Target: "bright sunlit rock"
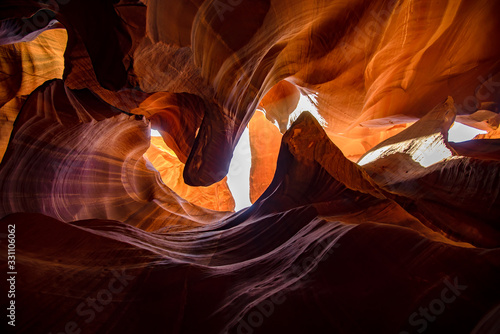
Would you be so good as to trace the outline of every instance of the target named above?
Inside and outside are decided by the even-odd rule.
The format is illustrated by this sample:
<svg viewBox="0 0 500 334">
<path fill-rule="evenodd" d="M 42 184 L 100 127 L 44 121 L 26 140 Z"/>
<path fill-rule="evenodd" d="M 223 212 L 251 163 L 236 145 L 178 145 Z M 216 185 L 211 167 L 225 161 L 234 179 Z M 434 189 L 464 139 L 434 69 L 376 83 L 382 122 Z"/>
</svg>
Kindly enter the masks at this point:
<svg viewBox="0 0 500 334">
<path fill-rule="evenodd" d="M 399 152 L 404 153 L 410 156 L 412 160 L 418 163 L 423 167 L 428 167 L 434 164 L 452 156 L 452 152 L 445 146 L 443 141 L 440 139 L 441 133 L 437 133 L 432 136 L 417 138 L 400 142 L 392 145 L 380 148 L 365 155 L 357 164 L 362 166 L 389 155 Z"/>
<path fill-rule="evenodd" d="M 249 185 L 251 162 L 251 155 L 249 139 L 249 132 L 247 127 L 243 133 L 234 151 L 227 177 L 227 183 L 235 201 L 235 211 L 238 211 L 251 205 L 250 198 L 250 183 Z M 157 130 L 151 129 L 151 137 L 161 137 L 160 133 Z"/>
<path fill-rule="evenodd" d="M 441 137 L 441 134 L 435 134 L 435 135 L 424 138 L 420 141 L 418 148 L 409 152 L 411 156 L 414 161 L 419 163 L 422 167 L 428 167 L 443 160 L 452 156 L 452 152 L 445 146 L 443 141 L 438 139 Z"/>
<path fill-rule="evenodd" d="M 250 149 L 248 128 L 246 128 L 238 144 L 235 149 L 228 174 L 227 182 L 235 201 L 235 212 L 251 205 L 249 193 L 250 189 L 249 183 L 251 163 L 251 153 Z M 435 137 L 422 138 L 418 148 L 410 151 L 412 159 L 424 167 L 428 167 L 444 159 L 451 157 L 451 152 L 443 145 L 435 141 Z M 326 122 L 317 111 L 316 102 L 316 95 L 315 94 L 301 95 L 299 103 L 294 112 L 290 115 L 288 127 L 293 123 L 302 112 L 309 111 L 318 121 L 323 126 L 327 126 Z M 456 142 L 461 142 L 473 139 L 478 134 L 486 133 L 486 131 L 473 128 L 457 122 L 449 129 L 449 141 Z M 385 147 L 369 153 L 363 159 L 358 162 L 359 165 L 365 165 L 387 154 Z M 157 130 L 151 129 L 151 137 L 161 136 Z M 401 142 L 401 149 L 407 146 L 408 142 Z M 397 148 L 392 148 L 397 151 Z"/>
<path fill-rule="evenodd" d="M 325 119 L 319 114 L 317 106 L 317 94 L 311 93 L 313 94 L 302 95 L 301 93 L 299 102 L 295 110 L 290 114 L 287 129 L 289 129 L 295 120 L 305 111 L 310 112 L 316 119 L 323 128 L 327 127 L 327 123 Z"/>
</svg>

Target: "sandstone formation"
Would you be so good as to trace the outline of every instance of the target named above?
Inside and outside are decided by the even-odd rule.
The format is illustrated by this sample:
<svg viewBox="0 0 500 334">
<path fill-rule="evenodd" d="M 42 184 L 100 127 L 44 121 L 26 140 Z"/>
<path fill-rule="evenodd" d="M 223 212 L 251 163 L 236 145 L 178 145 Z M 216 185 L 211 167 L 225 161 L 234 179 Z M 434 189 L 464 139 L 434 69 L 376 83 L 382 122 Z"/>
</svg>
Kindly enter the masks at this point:
<svg viewBox="0 0 500 334">
<path fill-rule="evenodd" d="M 15 301 L 15 327 L 3 320 L 8 331 L 19 333 L 482 333 L 500 333 L 500 46 L 495 42 L 500 30 L 500 1 L 320 0 L 118 0 L 4 0 L 0 6 L 0 268 L 15 277 L 15 296 L 1 299 L 4 311 Z M 252 205 L 237 212 L 227 176 L 235 147 L 248 126 L 252 167 L 248 181 Z M 448 133 L 459 123 L 484 131 L 469 141 L 453 142 Z M 12 281 L 1 281 L 2 294 L 12 289 Z M 15 243 L 14 268 L 8 252 Z M 154 128 L 162 137 L 151 137 Z"/>
</svg>

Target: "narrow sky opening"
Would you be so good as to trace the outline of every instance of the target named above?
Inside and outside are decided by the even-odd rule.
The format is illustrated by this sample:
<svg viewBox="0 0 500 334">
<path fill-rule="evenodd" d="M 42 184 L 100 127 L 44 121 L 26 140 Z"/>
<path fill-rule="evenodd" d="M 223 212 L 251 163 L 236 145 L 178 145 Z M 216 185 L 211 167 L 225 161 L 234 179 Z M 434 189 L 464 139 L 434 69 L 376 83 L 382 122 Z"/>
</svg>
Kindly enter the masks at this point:
<svg viewBox="0 0 500 334">
<path fill-rule="evenodd" d="M 313 93 L 305 95 L 301 93 L 299 102 L 295 110 L 290 114 L 287 129 L 289 129 L 294 121 L 305 111 L 309 111 L 316 119 L 322 127 L 327 127 L 327 123 L 325 119 L 319 114 L 317 104 L 317 94 Z"/>
<path fill-rule="evenodd" d="M 235 211 L 238 211 L 244 208 L 251 206 L 250 197 L 250 179 L 251 157 L 251 153 L 249 139 L 249 132 L 246 127 L 234 151 L 227 177 L 227 183 L 235 201 Z M 160 133 L 157 130 L 151 129 L 151 137 L 161 137 Z"/>
<path fill-rule="evenodd" d="M 457 142 L 455 143 L 471 140 L 478 134 L 484 134 L 488 132 L 483 130 L 478 129 L 465 125 L 461 123 L 455 122 L 449 130 L 448 135 L 448 140 L 451 142 Z"/>
<path fill-rule="evenodd" d="M 227 183 L 235 201 L 235 211 L 238 211 L 244 208 L 251 206 L 250 197 L 250 179 L 251 155 L 248 126 L 246 127 L 234 151 L 227 177 Z"/>
<path fill-rule="evenodd" d="M 417 150 L 410 150 L 408 146 L 411 140 L 404 141 L 397 144 L 392 145 L 391 151 L 387 153 L 388 147 L 382 147 L 365 155 L 363 158 L 358 161 L 358 165 L 362 166 L 383 157 L 383 154 L 391 154 L 397 151 L 404 151 L 411 156 L 413 160 L 417 162 L 424 167 L 428 167 L 436 163 L 452 156 L 452 154 L 450 150 L 435 139 L 440 136 L 440 132 L 426 138 L 421 138 Z M 471 140 L 477 135 L 487 133 L 486 131 L 478 129 L 456 122 L 455 122 L 449 130 L 448 135 L 448 141 L 456 143 Z M 398 150 L 398 146 L 401 148 Z"/>
</svg>

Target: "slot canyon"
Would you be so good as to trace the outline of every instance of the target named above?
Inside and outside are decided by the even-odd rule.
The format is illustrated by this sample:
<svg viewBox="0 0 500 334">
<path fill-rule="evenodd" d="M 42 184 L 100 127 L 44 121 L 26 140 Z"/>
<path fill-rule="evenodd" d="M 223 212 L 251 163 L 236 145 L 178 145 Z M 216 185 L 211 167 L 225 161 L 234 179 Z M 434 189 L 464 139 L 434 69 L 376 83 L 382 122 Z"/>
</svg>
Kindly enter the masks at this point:
<svg viewBox="0 0 500 334">
<path fill-rule="evenodd" d="M 0 250 L 2 276 L 2 333 L 86 334 L 91 333 L 140 333 L 225 334 L 296 333 L 319 334 L 500 333 L 500 42 L 500 0 L 35 0 L 1 0 L 0 5 Z"/>
</svg>

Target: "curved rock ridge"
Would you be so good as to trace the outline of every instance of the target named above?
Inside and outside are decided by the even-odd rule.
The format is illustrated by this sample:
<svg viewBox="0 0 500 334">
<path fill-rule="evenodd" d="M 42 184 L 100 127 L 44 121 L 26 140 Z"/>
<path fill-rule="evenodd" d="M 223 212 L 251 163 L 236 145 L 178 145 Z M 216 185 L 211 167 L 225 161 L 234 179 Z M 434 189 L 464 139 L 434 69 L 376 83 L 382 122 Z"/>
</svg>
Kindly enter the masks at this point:
<svg viewBox="0 0 500 334">
<path fill-rule="evenodd" d="M 187 228 L 205 223 L 209 214 L 214 217 L 225 216 L 196 206 L 181 198 L 160 181 L 160 175 L 143 156 L 150 144 L 150 123 L 141 116 L 128 116 L 97 98 L 88 91 L 70 91 L 60 79 L 45 84 L 35 91 L 26 102 L 15 123 L 11 140 L 0 169 L 0 188 L 2 196 L 0 216 L 16 212 L 39 212 L 64 221 L 97 218 L 118 220 L 148 230 L 156 230 L 170 227 Z"/>
<path fill-rule="evenodd" d="M 361 224 L 371 221 L 407 227 L 420 233 L 430 239 L 470 247 L 469 242 L 476 237 L 470 239 L 448 235 L 439 228 L 440 224 L 433 225 L 446 217 L 427 209 L 417 218 L 411 209 L 419 198 L 411 193 L 404 198 L 397 196 L 388 189 L 377 185 L 378 178 L 373 178 L 361 167 L 347 159 L 340 150 L 331 141 L 315 118 L 309 112 L 303 112 L 283 137 L 273 180 L 262 195 L 244 215 L 254 210 L 274 212 L 295 207 L 313 206 L 320 217 L 332 220 L 341 219 L 344 223 Z M 436 118 L 435 122 L 441 123 L 434 111 L 427 118 Z M 486 233 L 480 237 L 491 242 L 491 236 Z M 483 246 L 495 246 L 496 239 L 493 244 L 488 243 Z M 467 229 L 462 232 L 467 234 Z"/>
<path fill-rule="evenodd" d="M 65 0 L 47 1 L 23 0 L 19 1 L 7 0 L 1 3 L 3 23 L 7 18 L 16 22 L 3 25 L 5 32 L 15 42 L 22 41 L 26 33 L 37 34 L 50 26 L 55 21 L 60 22 L 66 29 L 69 35 L 66 55 L 71 55 L 75 46 L 81 41 L 90 57 L 95 74 L 99 82 L 103 87 L 113 90 L 118 90 L 127 85 L 127 73 L 131 60 L 129 52 L 133 52 L 133 48 L 138 36 L 143 37 L 145 29 L 138 29 L 142 24 L 136 25 L 134 30 L 129 28 L 138 22 L 145 21 L 145 7 L 141 6 L 139 1 L 100 1 L 96 0 L 82 1 Z M 67 61 L 65 71 L 65 78 L 71 70 L 71 63 Z M 87 20 L 92 17 L 92 24 Z"/>
<path fill-rule="evenodd" d="M 227 177 L 220 181 L 208 187 L 191 187 L 185 184 L 183 180 L 183 174 L 184 164 L 179 160 L 175 154 L 165 143 L 161 137 L 151 137 L 151 142 L 150 146 L 144 155 L 160 173 L 162 181 L 171 189 L 182 198 L 193 204 L 206 208 L 219 211 L 234 211 L 235 207 L 235 201 L 227 183 Z"/>
<path fill-rule="evenodd" d="M 455 152 L 461 156 L 466 156 L 480 159 L 485 160 L 500 160 L 500 139 L 476 139 L 468 141 L 459 143 L 449 143 Z"/>
<path fill-rule="evenodd" d="M 246 1 L 224 3 L 218 0 L 180 2 L 174 1 L 145 1 L 145 5 L 137 1 L 71 1 L 67 3 L 42 3 L 24 0 L 24 7 L 17 8 L 11 0 L 3 4 L 5 18 L 17 19 L 36 14 L 39 9 L 47 11 L 66 27 L 69 36 L 66 57 L 65 78 L 71 78 L 73 70 L 80 67 L 77 56 L 88 55 L 87 71 L 94 72 L 99 85 L 112 90 L 124 89 L 126 98 L 139 103 L 146 97 L 129 90 L 134 87 L 169 87 L 168 93 L 191 93 L 202 99 L 207 107 L 200 127 L 186 160 L 185 181 L 192 185 L 210 185 L 226 176 L 233 149 L 259 103 L 272 88 L 286 80 L 301 90 L 316 94 L 318 111 L 328 125 L 327 132 L 351 156 L 356 157 L 386 137 L 380 134 L 381 129 L 367 121 L 380 118 L 400 120 L 402 115 L 413 118 L 422 116 L 446 96 L 454 96 L 460 114 L 471 114 L 482 108 L 498 105 L 500 96 L 498 85 L 500 47 L 491 45 L 489 36 L 495 36 L 500 30 L 495 14 L 500 6 L 496 1 L 480 1 L 469 4 L 460 1 L 437 3 L 426 1 L 416 4 L 411 1 L 357 1 L 353 2 L 261 0 L 251 4 Z M 268 117 L 279 123 L 288 112 L 286 103 L 281 111 L 269 111 Z M 98 24 L 85 24 L 85 13 L 89 13 Z M 155 62 L 155 72 L 144 68 L 145 64 Z M 112 94 L 94 85 L 94 89 L 112 98 Z M 366 141 L 359 140 L 362 133 L 373 138 Z M 464 44 L 477 46 L 473 51 L 464 49 Z M 19 27 L 11 27 L 10 33 L 16 35 Z M 100 57 L 100 52 L 105 49 L 113 50 Z M 157 62 L 163 52 L 170 55 Z"/>
<path fill-rule="evenodd" d="M 396 200 L 424 223 L 441 229 L 445 235 L 485 247 L 498 247 L 500 243 L 499 208 L 500 194 L 497 185 L 500 179 L 498 157 L 491 149 L 497 142 L 477 141 L 476 145 L 484 148 L 487 153 L 483 155 L 478 148 L 475 154 L 464 152 L 473 157 L 465 157 L 458 155 L 454 148 L 458 148 L 459 152 L 464 153 L 463 144 L 450 144 L 447 140 L 447 133 L 455 118 L 455 109 L 452 99 L 449 98 L 420 120 L 399 134 L 381 143 L 365 154 L 360 160 L 364 169 L 382 189 L 398 196 Z M 407 204 L 407 199 L 412 199 L 411 205 Z"/>
<path fill-rule="evenodd" d="M 461 113 L 468 113 L 470 108 L 465 106 L 471 97 L 477 101 L 498 101 L 499 91 L 491 86 L 499 70 L 498 58 L 500 50 L 496 47 L 485 47 L 487 51 L 478 58 L 462 49 L 462 43 L 489 45 L 488 34 L 499 31 L 498 21 L 489 15 L 498 8 L 498 3 L 486 2 L 469 5 L 458 2 L 414 4 L 410 1 L 372 2 L 361 1 L 345 3 L 326 1 L 258 1 L 249 6 L 244 1 L 230 8 L 219 8 L 220 1 L 205 1 L 198 9 L 191 28 L 191 44 L 196 64 L 200 65 L 202 75 L 214 86 L 219 100 L 235 123 L 226 125 L 226 129 L 237 137 L 259 100 L 276 84 L 285 79 L 318 94 L 318 107 L 320 113 L 330 126 L 328 130 L 335 134 L 348 131 L 361 122 L 370 119 L 402 114 L 419 118 L 446 96 L 451 95 L 461 104 Z M 215 126 L 206 124 L 200 129 L 202 150 L 195 147 L 195 154 L 212 155 L 223 139 L 230 144 L 231 138 L 207 137 L 208 129 Z M 488 26 L 487 34 L 466 27 L 461 23 L 466 16 L 481 26 L 481 22 L 495 22 Z M 489 79 L 492 92 L 477 94 Z M 186 15 L 192 18 L 193 6 L 186 7 Z M 166 19 L 176 12 L 164 12 Z M 231 31 L 238 31 L 236 39 Z"/>
<path fill-rule="evenodd" d="M 135 114 L 145 115 L 151 121 L 152 127 L 158 129 L 166 145 L 172 149 L 181 162 L 186 163 L 190 151 L 194 142 L 196 134 L 201 124 L 205 107 L 204 101 L 195 95 L 185 93 L 177 94 L 163 92 L 159 92 L 152 95 L 142 102 L 138 108 L 131 110 Z"/>
<path fill-rule="evenodd" d="M 285 133 L 288 125 L 290 114 L 297 108 L 300 98 L 301 93 L 300 92 L 295 85 L 285 80 L 279 82 L 270 89 L 263 98 L 260 103 L 259 106 L 265 113 L 267 119 L 272 122 L 275 121 L 279 128 L 281 133 Z"/>
<path fill-rule="evenodd" d="M 16 299 L 19 304 L 26 305 L 18 319 L 20 332 L 46 332 L 64 329 L 70 321 L 85 332 L 135 333 L 140 331 L 178 333 L 239 333 L 249 328 L 265 334 L 281 329 L 291 333 L 320 332 L 358 333 L 372 331 L 377 333 L 419 329 L 408 320 L 412 313 L 444 295 L 447 301 L 454 300 L 447 312 L 426 325 L 430 333 L 449 332 L 469 333 L 498 301 L 498 250 L 486 253 L 482 250 L 457 247 L 431 241 L 412 231 L 389 225 L 372 223 L 355 226 L 315 219 L 309 210 L 294 210 L 288 213 L 263 217 L 225 231 L 172 232 L 165 234 L 149 233 L 116 221 L 90 220 L 66 223 L 38 214 L 15 214 L 2 218 L 1 225 L 16 223 L 18 262 L 20 292 Z M 256 312 L 265 312 L 259 327 L 251 320 Z M 421 256 L 431 256 L 433 261 L 420 261 Z M 275 240 L 270 233 L 287 234 Z M 38 307 L 57 303 L 56 309 Z M 96 300 L 96 310 L 90 305 Z"/>
<path fill-rule="evenodd" d="M 51 216 L 32 213 L 7 214 L 4 203 L 2 226 L 16 223 L 19 285 L 23 287 L 16 300 L 26 307 L 19 316 L 20 330 L 45 332 L 66 328 L 68 323 L 89 332 L 123 332 L 236 333 L 252 330 L 268 333 L 284 330 L 291 333 L 316 332 L 360 333 L 370 331 L 384 333 L 416 330 L 414 312 L 443 297 L 454 302 L 443 315 L 425 323 L 431 332 L 453 331 L 463 333 L 488 324 L 488 315 L 500 299 L 498 286 L 500 258 L 499 249 L 484 249 L 451 240 L 440 230 L 434 231 L 406 211 L 360 167 L 346 159 L 311 114 L 304 112 L 283 137 L 274 180 L 253 206 L 230 216 L 198 208 L 182 200 L 159 182 L 159 176 L 142 157 L 149 144 L 148 122 L 121 113 L 85 91 L 71 91 L 58 79 L 46 84 L 32 94 L 16 122 L 6 161 L 17 163 L 1 165 L 2 193 L 17 194 L 7 202 L 9 211 L 37 211 Z M 86 216 L 122 217 L 123 221 L 96 219 L 74 221 L 68 218 Z M 17 177 L 11 166 L 31 166 L 20 170 L 29 172 L 30 178 Z M 105 188 L 119 194 L 116 188 L 124 189 L 125 196 L 110 198 Z M 85 184 L 85 179 L 104 175 L 103 189 L 96 180 Z M 42 137 L 31 135 L 42 129 L 49 129 Z M 90 141 L 82 134 L 101 134 Z M 101 146 L 114 147 L 115 157 Z M 57 303 L 57 309 L 38 307 Z M 264 320 L 255 323 L 256 311 Z M 15 157 L 22 147 L 25 154 Z"/>
<path fill-rule="evenodd" d="M 14 121 L 26 98 L 31 92 L 46 81 L 55 78 L 62 78 L 64 67 L 64 60 L 63 56 L 67 39 L 67 35 L 65 29 L 54 29 L 42 32 L 33 40 L 28 42 L 3 45 L 0 40 L 0 66 L 1 70 L 0 83 L 0 119 L 2 120 L 0 124 L 0 162 L 7 147 Z"/>
<path fill-rule="evenodd" d="M 500 329 L 500 147 L 500 46 L 495 41 L 500 33 L 500 1 L 320 0 L 3 0 L 0 5 L 0 268 L 8 273 L 15 225 L 16 331 L 23 333 L 343 333 L 454 333 L 497 334 Z M 251 142 L 250 207 L 234 213 L 235 204 L 226 178 L 234 150 L 247 126 Z M 463 143 L 448 142 L 448 131 L 455 121 L 487 132 Z M 13 286 L 3 279 L 0 284 L 4 292 Z M 162 137 L 152 138 L 150 130 L 157 129 Z"/>
</svg>

